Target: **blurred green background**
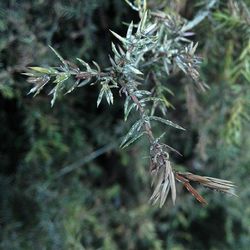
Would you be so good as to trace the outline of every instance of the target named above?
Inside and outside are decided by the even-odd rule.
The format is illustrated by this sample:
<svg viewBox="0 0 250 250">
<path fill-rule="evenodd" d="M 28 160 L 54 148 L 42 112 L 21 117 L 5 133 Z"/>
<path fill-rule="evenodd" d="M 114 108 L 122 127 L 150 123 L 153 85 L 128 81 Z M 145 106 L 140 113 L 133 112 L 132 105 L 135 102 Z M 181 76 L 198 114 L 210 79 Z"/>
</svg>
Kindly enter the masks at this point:
<svg viewBox="0 0 250 250">
<path fill-rule="evenodd" d="M 123 121 L 123 99 L 116 93 L 114 105 L 110 107 L 104 103 L 97 109 L 96 104 L 98 89 L 94 86 L 80 88 L 71 94 L 58 99 L 54 107 L 50 108 L 50 98 L 45 91 L 35 98 L 26 95 L 31 87 L 22 74 L 27 66 L 59 65 L 57 59 L 47 46 L 51 45 L 66 58 L 71 60 L 78 57 L 88 61 L 94 60 L 104 67 L 108 65 L 108 55 L 111 51 L 110 43 L 112 39 L 109 29 L 123 35 L 126 29 L 123 22 L 138 21 L 138 15 L 123 0 L 46 0 L 28 1 L 9 0 L 0 2 L 0 188 L 0 249 L 84 249 L 88 250 L 97 249 L 150 249 L 193 250 L 250 249 L 250 152 L 249 116 L 250 110 L 250 29 L 249 1 L 218 1 L 207 18 L 194 29 L 194 40 L 199 41 L 198 52 L 204 59 L 201 71 L 203 79 L 211 88 L 205 93 L 197 92 L 182 74 L 165 80 L 167 87 L 176 95 L 167 97 L 176 109 L 169 109 L 169 117 L 186 128 L 185 132 L 168 130 L 167 143 L 182 153 L 183 157 L 172 155 L 173 165 L 178 169 L 230 180 L 236 183 L 238 198 L 207 190 L 199 189 L 209 202 L 209 206 L 203 207 L 179 184 L 177 190 L 177 203 L 174 207 L 169 200 L 161 209 L 147 203 L 151 193 L 147 142 L 141 141 L 126 150 L 119 150 L 119 141 L 130 126 Z M 179 14 L 190 21 L 204 5 L 205 1 L 149 0 L 148 8 Z"/>
</svg>

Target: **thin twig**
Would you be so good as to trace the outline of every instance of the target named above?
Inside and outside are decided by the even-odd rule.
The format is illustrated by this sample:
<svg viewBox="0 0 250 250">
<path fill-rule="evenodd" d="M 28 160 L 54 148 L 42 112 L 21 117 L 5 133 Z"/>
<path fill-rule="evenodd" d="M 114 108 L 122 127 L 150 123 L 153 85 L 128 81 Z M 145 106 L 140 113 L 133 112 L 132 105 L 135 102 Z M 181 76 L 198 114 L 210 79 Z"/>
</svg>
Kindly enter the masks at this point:
<svg viewBox="0 0 250 250">
<path fill-rule="evenodd" d="M 55 177 L 55 179 L 59 178 L 65 175 L 70 173 L 75 170 L 81 167 L 85 164 L 93 160 L 111 150 L 112 150 L 117 147 L 117 143 L 111 142 L 113 143 L 104 146 L 93 152 L 88 155 L 81 158 L 75 162 L 72 163 L 62 168 L 59 172 Z"/>
</svg>

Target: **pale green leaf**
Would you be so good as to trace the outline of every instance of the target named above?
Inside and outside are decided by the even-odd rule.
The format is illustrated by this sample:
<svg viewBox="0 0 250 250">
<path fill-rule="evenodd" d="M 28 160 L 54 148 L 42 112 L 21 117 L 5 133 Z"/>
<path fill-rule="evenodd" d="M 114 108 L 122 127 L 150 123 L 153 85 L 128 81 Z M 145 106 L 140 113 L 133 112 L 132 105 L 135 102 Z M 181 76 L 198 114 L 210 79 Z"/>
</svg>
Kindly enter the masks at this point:
<svg viewBox="0 0 250 250">
<path fill-rule="evenodd" d="M 127 119 L 132 109 L 136 107 L 138 105 L 136 103 L 132 103 L 128 108 L 125 113 L 124 120 L 127 121 Z"/>
<path fill-rule="evenodd" d="M 140 133 L 131 139 L 126 142 L 128 143 L 126 143 L 121 147 L 122 149 L 127 147 L 133 143 L 145 134 L 145 132 L 141 132 L 143 133 Z"/>
<path fill-rule="evenodd" d="M 138 75 L 143 75 L 143 73 L 139 70 L 133 66 L 131 65 L 126 66 L 134 73 Z"/>
<path fill-rule="evenodd" d="M 158 121 L 162 123 L 173 127 L 178 129 L 185 130 L 184 128 L 169 120 L 164 119 L 160 117 L 154 116 L 150 116 L 149 119 L 152 120 Z"/>
<path fill-rule="evenodd" d="M 111 30 L 109 31 L 119 40 L 124 44 L 126 44 L 128 41 L 124 38 L 119 35 Z"/>
<path fill-rule="evenodd" d="M 88 72 L 92 72 L 92 70 L 88 63 L 87 63 L 83 60 L 79 58 L 75 58 L 84 66 L 85 66 Z"/>
<path fill-rule="evenodd" d="M 137 120 L 139 121 L 135 122 L 129 131 L 124 138 L 121 144 L 120 143 L 120 147 L 121 147 L 135 134 L 140 130 L 143 123 L 142 120 Z"/>
<path fill-rule="evenodd" d="M 126 36 L 127 39 L 130 39 L 132 34 L 133 28 L 133 22 L 132 20 L 128 28 Z"/>
<path fill-rule="evenodd" d="M 49 46 L 50 48 L 60 60 L 64 65 L 66 65 L 65 61 L 61 55 L 51 46 Z"/>
<path fill-rule="evenodd" d="M 98 96 L 97 103 L 97 108 L 99 106 L 102 100 L 105 90 L 103 87 L 102 88 Z"/>
<path fill-rule="evenodd" d="M 29 67 L 29 69 L 36 71 L 40 73 L 50 74 L 55 73 L 53 74 L 58 73 L 58 71 L 52 68 L 35 67 Z M 31 74 L 29 73 L 22 73 L 26 75 Z"/>
</svg>

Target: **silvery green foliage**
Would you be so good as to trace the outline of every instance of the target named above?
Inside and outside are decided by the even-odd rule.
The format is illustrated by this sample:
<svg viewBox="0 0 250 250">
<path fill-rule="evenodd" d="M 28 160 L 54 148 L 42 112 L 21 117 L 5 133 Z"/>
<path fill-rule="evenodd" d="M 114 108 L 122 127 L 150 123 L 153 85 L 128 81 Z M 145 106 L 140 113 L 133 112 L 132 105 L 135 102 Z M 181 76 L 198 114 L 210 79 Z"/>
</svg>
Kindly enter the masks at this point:
<svg viewBox="0 0 250 250">
<path fill-rule="evenodd" d="M 169 158 L 169 151 L 176 151 L 169 146 L 161 142 L 161 137 L 155 139 L 151 124 L 154 123 L 160 123 L 181 130 L 185 130 L 181 126 L 165 118 L 167 112 L 167 107 L 171 106 L 165 97 L 164 92 L 170 92 L 166 86 L 158 80 L 161 74 L 171 75 L 182 71 L 186 76 L 191 78 L 200 89 L 205 90 L 206 86 L 199 77 L 199 66 L 201 62 L 201 58 L 195 54 L 198 44 L 190 41 L 189 37 L 194 34 L 188 30 L 203 20 L 207 14 L 211 4 L 199 16 L 188 22 L 175 15 L 174 16 L 168 15 L 162 12 L 154 12 L 146 9 L 146 1 L 137 1 L 137 6 L 128 1 L 131 7 L 138 11 L 141 18 L 138 24 L 131 22 L 128 26 L 125 38 L 111 30 L 111 32 L 119 43 L 111 44 L 113 55 L 109 56 L 111 66 L 104 71 L 94 60 L 91 65 L 81 59 L 77 58 L 81 68 L 63 58 L 57 51 L 51 48 L 62 64 L 58 67 L 51 67 L 47 68 L 37 67 L 31 67 L 29 72 L 25 73 L 29 77 L 28 81 L 34 84 L 34 87 L 28 92 L 36 95 L 43 89 L 45 85 L 52 81 L 54 86 L 50 93 L 52 97 L 51 105 L 53 106 L 59 93 L 63 92 L 67 94 L 73 91 L 75 88 L 84 86 L 88 84 L 92 85 L 97 84 L 101 87 L 97 100 L 97 106 L 99 106 L 104 97 L 109 105 L 114 103 L 113 91 L 118 88 L 120 95 L 125 94 L 124 113 L 124 120 L 127 121 L 131 112 L 138 113 L 138 118 L 131 127 L 123 139 L 120 146 L 124 148 L 135 142 L 139 139 L 146 136 L 150 145 L 150 150 L 151 172 L 155 186 L 155 190 L 150 200 L 154 203 L 159 202 L 161 207 L 164 203 L 171 189 L 172 202 L 175 203 L 176 195 L 175 179 L 183 183 L 199 202 L 206 203 L 198 196 L 197 192 L 190 188 L 189 179 L 176 172 L 172 167 Z M 150 90 L 146 84 L 149 75 L 152 76 L 154 87 Z M 64 83 L 69 79 L 73 79 L 74 83 L 70 86 Z M 162 112 L 162 116 L 154 115 L 157 109 Z"/>
</svg>

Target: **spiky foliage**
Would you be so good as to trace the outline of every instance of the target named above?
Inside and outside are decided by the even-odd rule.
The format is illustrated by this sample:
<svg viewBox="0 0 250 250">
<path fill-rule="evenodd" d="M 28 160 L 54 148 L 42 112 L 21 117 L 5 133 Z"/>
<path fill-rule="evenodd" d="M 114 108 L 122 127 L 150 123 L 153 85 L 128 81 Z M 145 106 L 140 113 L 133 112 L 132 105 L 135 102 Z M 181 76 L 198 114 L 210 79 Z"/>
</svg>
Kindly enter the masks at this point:
<svg viewBox="0 0 250 250">
<path fill-rule="evenodd" d="M 201 85 L 208 84 L 210 88 L 205 92 L 200 90 L 200 83 L 196 83 L 179 68 L 175 59 L 169 61 L 169 75 L 161 57 L 150 64 L 150 57 L 145 57 L 149 66 L 140 63 L 138 70 L 142 72 L 137 89 L 151 92 L 151 96 L 145 95 L 136 99 L 149 98 L 153 101 L 142 102 L 144 111 L 154 116 L 176 123 L 187 130 L 180 130 L 156 120 L 150 120 L 151 129 L 155 138 L 161 138 L 151 148 L 146 133 L 131 146 L 120 151 L 119 146 L 125 134 L 140 117 L 140 111 L 122 90 L 119 98 L 120 85 L 111 89 L 115 105 L 108 106 L 104 92 L 97 110 L 96 103 L 101 86 L 98 82 L 92 86 L 88 83 L 82 88 L 76 88 L 73 94 L 64 95 L 77 80 L 71 76 L 63 84 L 66 88 L 62 93 L 59 88 L 53 109 L 50 108 L 50 100 L 54 97 L 45 95 L 55 88 L 54 77 L 35 98 L 27 94 L 32 87 L 21 74 L 27 66 L 40 65 L 44 68 L 59 65 L 58 57 L 49 49 L 48 44 L 61 53 L 63 59 L 79 57 L 90 64 L 91 69 L 98 71 L 90 59 L 95 59 L 104 74 L 106 65 L 110 65 L 108 53 L 115 59 L 110 44 L 112 34 L 107 29 L 113 30 L 125 39 L 130 22 L 134 20 L 132 36 L 136 33 L 138 18 L 137 0 L 131 2 L 137 12 L 121 1 L 104 0 L 60 1 L 13 1 L 0 1 L 0 50 L 1 54 L 0 93 L 0 108 L 1 131 L 0 160 L 1 164 L 0 177 L 0 248 L 7 249 L 180 249 L 249 249 L 249 187 L 248 182 L 249 170 L 249 150 L 248 93 L 249 80 L 242 74 L 249 56 L 240 61 L 239 57 L 247 47 L 248 41 L 246 27 L 243 23 L 249 6 L 248 1 L 218 1 L 148 0 L 149 15 L 162 21 L 167 16 L 169 26 L 187 24 L 195 35 L 185 37 L 198 44 L 195 54 L 202 64 L 195 68 L 201 75 Z M 150 196 L 150 180 L 157 186 L 157 178 L 163 174 L 164 164 L 156 172 L 158 166 L 151 155 L 160 163 L 160 153 L 164 156 L 166 167 L 170 163 L 175 175 L 177 198 L 175 206 L 171 206 L 171 199 L 166 199 L 166 204 L 160 209 L 147 203 Z M 197 184 L 218 185 L 218 179 L 199 175 L 219 176 L 238 184 L 237 199 L 202 188 Z M 191 190 L 202 203 L 204 194 L 209 206 L 201 207 L 194 204 L 195 200 L 185 189 Z M 70 60 L 72 69 L 79 67 L 82 72 L 88 71 L 76 60 Z M 230 19 L 237 19 L 237 26 L 220 17 L 220 13 Z M 127 120 L 123 122 L 124 104 L 128 101 Z M 112 36 L 119 54 L 122 44 Z M 179 41 L 180 47 L 185 55 L 184 45 L 190 45 L 187 41 Z M 148 160 L 152 170 L 152 181 L 148 169 Z M 231 189 L 227 182 L 223 182 L 225 188 Z M 234 78 L 233 68 L 239 77 Z M 163 99 L 154 102 L 152 97 Z M 138 8 L 143 12 L 143 4 Z M 168 184 L 164 182 L 164 191 Z"/>
<path fill-rule="evenodd" d="M 146 134 L 150 144 L 151 170 L 153 177 L 157 179 L 154 192 L 150 200 L 156 202 L 160 199 L 160 207 L 164 204 L 170 189 L 173 203 L 175 203 L 176 196 L 175 177 L 175 172 L 172 167 L 169 158 L 169 148 L 166 144 L 162 144 L 159 137 L 155 137 L 153 132 L 151 123 L 158 122 L 183 130 L 183 128 L 173 122 L 154 114 L 159 110 L 163 111 L 163 115 L 166 115 L 166 106 L 164 100 L 150 89 L 146 90 L 146 79 L 150 77 L 156 78 L 156 74 L 174 74 L 180 70 L 194 81 L 200 89 L 204 91 L 207 85 L 202 82 L 199 75 L 199 67 L 201 60 L 195 53 L 198 43 L 194 44 L 188 37 L 193 34 L 189 31 L 202 20 L 199 13 L 192 21 L 186 22 L 171 15 L 167 15 L 162 12 L 151 12 L 146 9 L 146 1 L 139 1 L 134 8 L 138 10 L 141 17 L 140 23 L 134 25 L 132 21 L 127 30 L 126 37 L 123 37 L 113 31 L 110 32 L 120 41 L 121 45 L 116 45 L 112 43 L 112 50 L 114 55 L 110 57 L 111 67 L 103 71 L 97 63 L 93 61 L 94 68 L 80 58 L 77 59 L 85 69 L 81 70 L 74 64 L 64 59 L 58 52 L 51 48 L 61 62 L 60 67 L 51 67 L 47 68 L 37 67 L 30 67 L 31 72 L 23 73 L 29 77 L 28 82 L 34 83 L 35 86 L 28 92 L 38 94 L 51 79 L 55 85 L 50 92 L 53 96 L 51 103 L 52 107 L 59 93 L 64 91 L 67 94 L 73 91 L 75 88 L 84 86 L 87 84 L 99 84 L 101 87 L 97 102 L 98 108 L 104 96 L 109 104 L 113 104 L 113 89 L 119 88 L 120 94 L 125 94 L 126 98 L 124 109 L 125 120 L 127 120 L 129 114 L 133 109 L 138 111 L 139 115 L 139 119 L 133 124 L 121 143 L 121 147 L 125 148 Z M 209 185 L 209 187 L 224 192 L 233 193 L 233 185 L 229 181 L 230 190 L 222 179 L 219 185 Z M 70 77 L 76 81 L 69 87 L 66 83 Z M 188 190 L 200 201 L 202 200 L 197 197 L 197 192 L 190 188 Z M 150 85 L 155 84 L 153 81 L 148 80 Z M 205 186 L 203 182 L 198 182 Z"/>
</svg>

